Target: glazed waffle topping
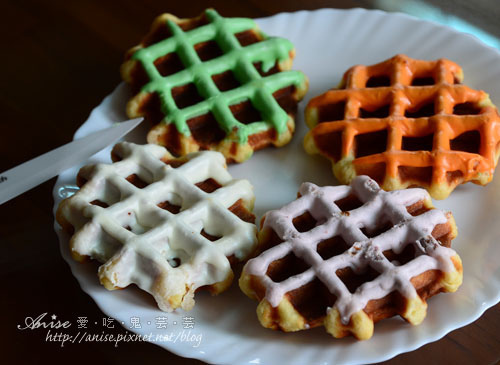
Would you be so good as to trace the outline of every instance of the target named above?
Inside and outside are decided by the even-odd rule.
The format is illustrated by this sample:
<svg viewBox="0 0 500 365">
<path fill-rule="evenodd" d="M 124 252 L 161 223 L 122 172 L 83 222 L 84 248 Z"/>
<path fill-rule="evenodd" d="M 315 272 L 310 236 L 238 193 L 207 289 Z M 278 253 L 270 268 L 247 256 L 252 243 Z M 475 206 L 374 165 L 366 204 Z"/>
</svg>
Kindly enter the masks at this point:
<svg viewBox="0 0 500 365">
<path fill-rule="evenodd" d="M 76 232 L 71 240 L 72 250 L 81 256 L 89 256 L 105 263 L 98 269 L 101 281 L 110 282 L 114 288 L 122 288 L 134 283 L 154 296 L 162 310 L 172 310 L 168 299 L 176 295 L 183 295 L 189 290 L 182 305 L 183 309 L 190 309 L 194 303 L 191 296 L 198 287 L 222 281 L 232 274 L 228 257 L 234 255 L 239 261 L 248 255 L 256 243 L 256 228 L 227 209 L 239 200 L 253 202 L 253 188 L 247 180 L 233 180 L 225 168 L 225 159 L 219 152 L 202 152 L 191 154 L 185 163 L 175 168 L 161 161 L 169 154 L 164 148 L 156 145 L 138 145 L 124 142 L 115 146 L 114 152 L 123 159 L 113 164 L 99 164 L 82 171 L 88 181 L 69 201 L 69 209 L 65 210 L 67 219 L 74 227 Z M 209 194 L 195 184 L 213 179 L 222 186 Z M 127 177 L 133 175 L 143 183 L 133 184 Z"/>
<path fill-rule="evenodd" d="M 311 128 L 311 134 L 318 149 L 336 164 L 341 160 L 351 160 L 358 174 L 368 174 L 380 183 L 386 183 L 386 177 L 417 182 L 422 186 L 437 184 L 455 185 L 464 181 L 474 180 L 484 184 L 490 180 L 496 163 L 498 144 L 500 140 L 500 117 L 485 92 L 473 90 L 462 84 L 462 70 L 458 65 L 448 60 L 427 61 L 415 60 L 403 55 L 399 55 L 374 66 L 355 66 L 346 72 L 341 87 L 313 98 L 307 107 L 306 118 Z M 339 179 L 347 184 L 348 179 L 340 173 Z"/>
<path fill-rule="evenodd" d="M 342 323 L 347 324 L 353 314 L 363 309 L 370 300 L 382 298 L 395 290 L 408 299 L 416 298 L 417 293 L 410 279 L 429 270 L 437 269 L 446 272 L 454 271 L 454 266 L 451 257 L 456 255 L 455 251 L 440 245 L 431 234 L 436 225 L 447 223 L 447 218 L 442 211 L 434 209 L 413 217 L 405 208 L 424 199 L 429 199 L 427 192 L 421 189 L 411 189 L 388 192 L 381 190 L 376 182 L 365 176 L 356 177 L 351 186 L 319 187 L 311 183 L 304 183 L 300 189 L 301 197 L 281 209 L 269 212 L 265 218 L 264 226 L 273 230 L 283 242 L 265 251 L 257 257 L 249 261 L 245 269 L 248 274 L 258 276 L 266 289 L 266 299 L 273 307 L 277 307 L 285 294 L 298 288 L 318 278 L 337 299 L 334 306 L 339 311 Z M 287 278 L 280 282 L 275 282 L 266 274 L 269 266 L 273 262 L 291 253 L 302 260 L 310 267 L 303 272 Z M 361 285 L 352 294 L 337 274 L 337 270 L 349 267 L 358 275 L 370 267 L 380 274 L 376 278 Z M 339 235 L 350 247 L 345 252 L 324 260 L 317 251 L 317 246 L 322 241 Z M 403 251 L 408 244 L 413 245 L 416 253 L 413 259 L 403 264 L 396 261 L 389 261 L 382 252 L 392 250 L 397 254 Z M 301 215 L 308 211 L 317 222 L 316 226 L 309 231 L 301 232 L 294 226 L 293 219 Z M 363 204 L 359 208 L 343 212 L 335 202 L 353 195 Z M 387 219 L 394 227 L 370 239 L 364 232 L 378 230 L 380 223 Z"/>
<path fill-rule="evenodd" d="M 276 61 L 286 61 L 294 47 L 288 40 L 280 38 L 270 38 L 242 47 L 235 34 L 257 28 L 253 20 L 244 18 L 224 18 L 211 8 L 204 13 L 209 23 L 185 32 L 172 20 L 167 20 L 167 26 L 172 36 L 137 51 L 132 55 L 132 59 L 140 61 L 150 80 L 140 91 L 147 93 L 156 93 L 160 99 L 162 112 L 165 116 L 165 122 L 174 123 L 178 131 L 188 137 L 191 133 L 187 123 L 189 119 L 212 112 L 219 125 L 226 133 L 236 130 L 239 143 L 247 143 L 248 136 L 267 130 L 271 126 L 280 134 L 287 130 L 288 115 L 280 106 L 273 96 L 276 91 L 292 85 L 299 86 L 305 82 L 305 77 L 300 71 L 285 71 L 266 76 L 261 76 L 253 63 L 261 63 L 262 71 L 267 72 L 275 65 Z M 201 100 L 193 105 L 182 108 L 178 107 L 172 95 L 172 88 L 194 83 Z M 246 123 L 238 122 L 229 107 L 247 100 L 261 113 L 262 120 Z M 156 59 L 176 52 L 185 68 L 171 75 L 163 76 L 155 65 Z M 220 56 L 207 60 L 202 60 L 195 49 L 196 44 L 215 40 L 222 53 Z M 241 85 L 226 91 L 220 91 L 212 77 L 231 70 Z"/>
</svg>

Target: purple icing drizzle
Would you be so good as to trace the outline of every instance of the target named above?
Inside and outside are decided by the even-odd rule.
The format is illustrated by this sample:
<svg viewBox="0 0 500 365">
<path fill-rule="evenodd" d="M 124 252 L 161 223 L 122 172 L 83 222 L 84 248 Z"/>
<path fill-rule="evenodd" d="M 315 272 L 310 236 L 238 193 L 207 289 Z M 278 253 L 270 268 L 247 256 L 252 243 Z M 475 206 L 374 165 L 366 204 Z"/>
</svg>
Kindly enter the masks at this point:
<svg viewBox="0 0 500 365">
<path fill-rule="evenodd" d="M 433 209 L 415 217 L 408 213 L 406 207 L 423 200 L 429 199 L 428 193 L 422 189 L 410 189 L 387 192 L 381 190 L 375 181 L 365 176 L 360 176 L 353 180 L 351 186 L 319 187 L 311 183 L 303 183 L 299 190 L 301 197 L 280 209 L 268 212 L 263 227 L 273 229 L 283 242 L 267 250 L 257 257 L 249 261 L 245 268 L 246 273 L 259 277 L 266 288 L 266 298 L 273 307 L 277 307 L 285 294 L 306 284 L 317 277 L 337 299 L 334 307 L 338 309 L 343 323 L 348 324 L 351 315 L 363 309 L 370 300 L 382 298 L 396 289 L 409 300 L 418 294 L 409 279 L 429 270 L 436 269 L 446 272 L 455 270 L 450 258 L 456 254 L 454 250 L 442 246 L 430 235 L 436 225 L 446 223 L 447 219 L 443 211 Z M 277 284 L 265 273 L 272 262 L 284 257 L 290 253 L 308 263 L 310 268 Z M 352 294 L 336 274 L 337 269 L 349 267 L 356 273 L 362 273 L 369 265 L 381 274 L 378 277 L 359 286 Z M 317 243 L 335 236 L 341 236 L 351 247 L 343 253 L 324 261 L 317 251 Z M 416 254 L 414 259 L 403 265 L 395 261 L 391 263 L 382 253 L 387 250 L 393 250 L 396 254 L 401 253 L 408 243 L 414 246 Z M 316 221 L 322 223 L 307 232 L 298 232 L 292 221 L 307 210 Z M 344 198 L 353 194 L 364 204 L 360 207 L 344 214 L 334 202 Z M 383 222 L 388 220 L 394 225 L 391 229 L 373 238 L 368 238 L 360 228 L 375 229 Z"/>
</svg>

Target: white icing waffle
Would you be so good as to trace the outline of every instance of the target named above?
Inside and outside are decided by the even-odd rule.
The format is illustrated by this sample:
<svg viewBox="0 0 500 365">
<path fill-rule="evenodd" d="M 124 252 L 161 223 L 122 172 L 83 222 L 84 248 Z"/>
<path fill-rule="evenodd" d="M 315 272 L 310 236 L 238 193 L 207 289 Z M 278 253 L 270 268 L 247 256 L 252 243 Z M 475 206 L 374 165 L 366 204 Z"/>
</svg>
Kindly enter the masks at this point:
<svg viewBox="0 0 500 365">
<path fill-rule="evenodd" d="M 411 311 L 399 313 L 411 323 L 418 324 L 425 316 L 425 301 L 418 294 L 411 279 L 429 271 L 438 270 L 443 273 L 441 283 L 443 291 L 455 291 L 461 282 L 462 274 L 458 256 L 454 250 L 443 246 L 431 235 L 437 226 L 447 224 L 452 217 L 439 210 L 431 209 L 413 217 L 406 208 L 420 202 L 427 202 L 431 206 L 429 195 L 424 189 L 411 189 L 388 192 L 381 190 L 375 181 L 365 176 L 355 178 L 351 186 L 319 187 L 310 183 L 304 183 L 299 190 L 301 197 L 282 208 L 266 213 L 262 233 L 265 237 L 272 230 L 282 242 L 266 250 L 257 257 L 249 261 L 245 267 L 240 285 L 249 296 L 263 300 L 258 311 L 262 323 L 267 322 L 264 306 L 278 307 L 278 313 L 297 319 L 301 314 L 287 305 L 287 309 L 280 304 L 287 301 L 286 295 L 318 278 L 335 299 L 332 308 L 325 308 L 325 327 L 336 337 L 344 337 L 346 328 L 358 338 L 369 338 L 373 330 L 373 325 L 370 333 L 362 333 L 352 328 L 352 316 L 367 316 L 362 312 L 370 301 L 382 299 L 396 290 L 413 308 L 418 307 L 418 315 Z M 275 281 L 268 274 L 269 266 L 291 254 L 300 259 L 306 269 L 302 272 Z M 369 270 L 375 270 L 378 274 L 375 279 L 363 283 L 352 293 L 337 273 L 346 268 L 350 268 L 354 274 L 362 274 Z M 325 259 L 318 252 L 319 243 L 340 236 L 348 247 L 344 252 Z M 406 263 L 390 261 L 383 253 L 391 249 L 396 255 L 404 251 L 407 245 L 413 245 L 415 256 Z M 301 233 L 294 224 L 294 219 L 308 212 L 316 222 L 316 227 Z M 336 202 L 353 195 L 360 201 L 360 207 L 343 212 Z M 260 299 L 248 281 L 250 276 L 257 279 L 260 286 L 265 288 L 265 297 Z M 306 320 L 300 319 L 298 323 L 290 325 L 290 330 L 307 329 L 309 325 Z M 373 237 L 368 233 L 380 230 L 382 223 L 388 223 L 392 228 Z M 280 328 L 286 330 L 288 318 L 279 323 Z M 331 324 L 339 319 L 341 323 Z"/>
<path fill-rule="evenodd" d="M 135 284 L 155 297 L 161 310 L 170 311 L 178 307 L 188 310 L 194 305 L 194 291 L 203 286 L 210 286 L 211 291 L 216 293 L 227 288 L 233 277 L 230 261 L 240 261 L 245 259 L 256 245 L 256 226 L 244 221 L 227 208 L 241 201 L 243 209 L 251 210 L 254 201 L 253 188 L 247 180 L 233 180 L 227 171 L 223 155 L 217 152 L 200 152 L 191 154 L 181 160 L 174 159 L 165 148 L 155 145 L 139 145 L 123 142 L 115 146 L 112 154 L 122 159 L 112 164 L 99 164 L 85 167 L 80 170 L 79 177 L 88 180 L 75 195 L 63 201 L 58 209 L 57 219 L 65 229 L 73 227 L 75 232 L 69 244 L 74 258 L 80 261 L 86 257 L 95 258 L 104 264 L 99 269 L 100 282 L 108 289 L 124 288 L 130 284 Z M 212 179 L 222 186 L 212 192 L 207 193 L 194 184 Z M 148 185 L 141 188 L 131 183 L 131 175 Z M 181 207 L 177 213 L 160 208 L 164 205 Z M 165 163 L 171 160 L 184 163 L 176 168 Z"/>
</svg>

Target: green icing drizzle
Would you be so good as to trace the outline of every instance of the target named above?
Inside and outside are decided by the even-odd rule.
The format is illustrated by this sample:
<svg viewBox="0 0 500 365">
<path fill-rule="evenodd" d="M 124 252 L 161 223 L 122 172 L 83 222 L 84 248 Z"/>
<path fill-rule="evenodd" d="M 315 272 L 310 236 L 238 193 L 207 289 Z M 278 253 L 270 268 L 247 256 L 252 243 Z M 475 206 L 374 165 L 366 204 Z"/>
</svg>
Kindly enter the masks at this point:
<svg viewBox="0 0 500 365">
<path fill-rule="evenodd" d="M 162 112 L 165 116 L 164 123 L 174 123 L 180 133 L 189 136 L 190 131 L 186 121 L 194 117 L 212 112 L 220 127 L 227 133 L 236 128 L 238 143 L 246 143 L 249 135 L 265 131 L 270 125 L 280 134 L 286 131 L 288 116 L 272 96 L 275 91 L 291 85 L 300 86 L 305 80 L 304 74 L 298 71 L 286 71 L 262 77 L 252 64 L 261 61 L 264 73 L 272 68 L 276 61 L 283 61 L 289 58 L 289 53 L 294 47 L 287 39 L 264 36 L 266 40 L 242 47 L 234 34 L 257 27 L 253 20 L 242 18 L 223 18 L 214 10 L 208 9 L 205 14 L 210 23 L 195 29 L 185 32 L 176 24 L 170 20 L 166 23 L 173 36 L 140 50 L 131 57 L 141 63 L 150 80 L 140 91 L 148 93 L 157 93 L 161 101 Z M 177 108 L 171 93 L 172 88 L 183 85 L 194 82 L 199 94 L 206 100 L 182 109 Z M 259 121 L 247 124 L 240 123 L 231 113 L 229 106 L 249 99 L 267 121 Z M 160 57 L 172 52 L 176 52 L 185 66 L 184 70 L 165 77 L 160 74 L 153 62 Z M 214 39 L 225 54 L 202 63 L 194 48 L 195 44 Z M 233 71 L 241 86 L 224 92 L 220 92 L 210 76 L 229 70 Z"/>
</svg>

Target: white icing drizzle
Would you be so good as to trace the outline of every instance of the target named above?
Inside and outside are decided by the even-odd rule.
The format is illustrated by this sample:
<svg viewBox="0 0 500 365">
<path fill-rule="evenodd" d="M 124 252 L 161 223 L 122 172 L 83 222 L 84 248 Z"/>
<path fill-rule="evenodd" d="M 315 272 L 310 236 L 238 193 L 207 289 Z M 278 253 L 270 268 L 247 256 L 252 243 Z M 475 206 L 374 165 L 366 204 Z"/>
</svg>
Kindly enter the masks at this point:
<svg viewBox="0 0 500 365">
<path fill-rule="evenodd" d="M 431 234 L 436 225 L 447 223 L 447 218 L 443 211 L 433 209 L 415 217 L 408 213 L 406 207 L 423 200 L 429 199 L 428 193 L 422 189 L 410 189 L 388 192 L 381 190 L 375 181 L 365 176 L 360 176 L 353 180 L 351 186 L 319 187 L 311 183 L 303 183 L 300 189 L 301 197 L 280 209 L 267 212 L 263 227 L 273 229 L 283 242 L 267 250 L 257 257 L 249 261 L 245 267 L 245 273 L 259 277 L 266 289 L 266 298 L 273 307 L 277 306 L 287 292 L 294 290 L 317 278 L 337 297 L 334 307 L 338 309 L 344 324 L 349 322 L 351 315 L 363 309 L 370 300 L 381 298 L 396 290 L 409 299 L 413 298 L 418 294 L 409 279 L 429 270 L 437 269 L 443 272 L 449 272 L 455 269 L 450 258 L 456 254 L 454 250 L 440 245 Z M 272 262 L 284 257 L 291 252 L 308 264 L 310 268 L 277 284 L 265 273 Z M 372 281 L 364 283 L 351 293 L 336 274 L 337 269 L 349 267 L 356 273 L 362 273 L 369 266 L 381 274 Z M 317 244 L 324 240 L 340 235 L 351 247 L 343 253 L 324 261 L 317 251 Z M 414 259 L 403 265 L 395 261 L 391 263 L 382 253 L 387 250 L 393 250 L 396 254 L 401 252 L 408 244 L 413 244 L 416 253 Z M 293 219 L 307 211 L 319 222 L 312 230 L 300 233 L 293 225 Z M 334 202 L 344 198 L 354 194 L 364 205 L 343 214 Z M 381 222 L 389 220 L 393 225 L 391 229 L 373 238 L 368 238 L 360 228 L 375 229 Z"/>
<path fill-rule="evenodd" d="M 224 280 L 231 270 L 227 257 L 234 255 L 240 260 L 248 256 L 256 243 L 256 225 L 245 222 L 227 209 L 239 199 L 249 202 L 254 199 L 253 188 L 247 180 L 233 180 L 225 167 L 225 157 L 218 152 L 199 152 L 188 155 L 188 162 L 175 169 L 159 160 L 169 154 L 164 148 L 156 145 L 138 145 L 124 142 L 117 145 L 114 150 L 123 159 L 117 163 L 87 166 L 80 171 L 88 181 L 70 200 L 63 212 L 66 218 L 74 227 L 76 232 L 72 239 L 72 249 L 81 255 L 90 256 L 104 263 L 99 269 L 100 277 L 106 277 L 115 287 L 124 287 L 133 283 L 154 296 L 162 310 L 172 310 L 167 298 L 172 295 L 184 294 L 187 286 L 191 293 L 185 299 L 193 302 L 192 293 L 197 288 Z M 210 178 L 216 180 L 222 187 L 209 194 L 194 185 Z M 126 177 L 134 173 L 150 185 L 140 189 L 126 181 Z M 174 214 L 156 205 L 165 201 L 182 206 L 179 214 Z M 200 234 L 201 229 L 222 238 L 212 242 Z M 110 207 L 104 208 L 89 203 L 97 199 L 107 203 Z M 180 265 L 172 268 L 173 258 L 180 259 Z M 183 303 L 183 308 L 189 309 L 193 303 Z"/>
</svg>

